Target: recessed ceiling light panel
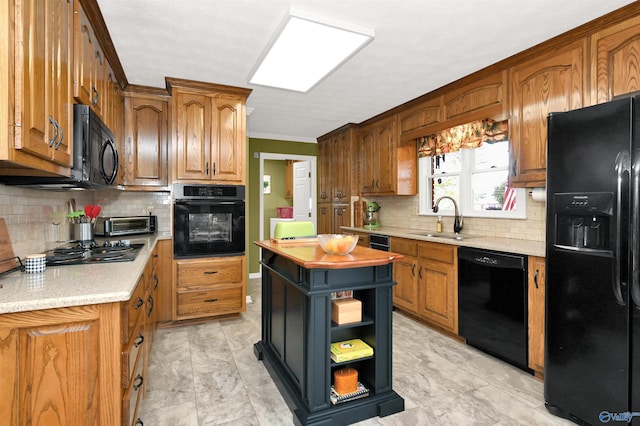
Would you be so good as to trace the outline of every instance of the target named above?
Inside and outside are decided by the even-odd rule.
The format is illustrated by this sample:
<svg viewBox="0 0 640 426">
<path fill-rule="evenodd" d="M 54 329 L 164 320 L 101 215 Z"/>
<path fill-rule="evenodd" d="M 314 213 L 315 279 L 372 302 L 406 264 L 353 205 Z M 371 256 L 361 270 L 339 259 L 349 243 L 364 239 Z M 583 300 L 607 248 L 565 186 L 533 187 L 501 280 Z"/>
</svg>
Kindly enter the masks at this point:
<svg viewBox="0 0 640 426">
<path fill-rule="evenodd" d="M 337 25 L 291 11 L 281 31 L 275 39 L 251 79 L 250 83 L 302 92 L 306 92 L 372 40 L 374 35 L 373 30 L 353 26 Z"/>
</svg>

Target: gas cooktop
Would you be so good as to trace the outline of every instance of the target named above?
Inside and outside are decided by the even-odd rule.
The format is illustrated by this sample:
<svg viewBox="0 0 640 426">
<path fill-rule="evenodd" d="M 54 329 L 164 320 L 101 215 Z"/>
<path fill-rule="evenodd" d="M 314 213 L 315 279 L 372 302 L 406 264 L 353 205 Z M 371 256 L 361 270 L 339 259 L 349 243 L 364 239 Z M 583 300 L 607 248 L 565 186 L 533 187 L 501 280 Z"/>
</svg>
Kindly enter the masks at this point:
<svg viewBox="0 0 640 426">
<path fill-rule="evenodd" d="M 127 241 L 119 241 L 109 241 L 99 244 L 94 241 L 84 241 L 73 244 L 60 246 L 46 252 L 46 263 L 48 266 L 87 264 L 91 263 L 120 262 L 133 261 L 145 243 L 138 243 L 132 244 Z"/>
</svg>

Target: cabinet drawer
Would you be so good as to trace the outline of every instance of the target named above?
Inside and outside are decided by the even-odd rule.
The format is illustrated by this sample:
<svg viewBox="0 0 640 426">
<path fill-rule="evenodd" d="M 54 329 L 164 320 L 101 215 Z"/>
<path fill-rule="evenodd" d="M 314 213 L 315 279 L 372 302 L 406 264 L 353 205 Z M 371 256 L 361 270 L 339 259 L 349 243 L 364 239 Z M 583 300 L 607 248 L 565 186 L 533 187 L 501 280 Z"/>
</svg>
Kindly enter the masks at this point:
<svg viewBox="0 0 640 426">
<path fill-rule="evenodd" d="M 390 240 L 390 251 L 406 255 L 413 256 L 417 256 L 418 252 L 418 244 L 416 240 L 407 239 L 403 238 L 396 238 L 392 237 Z"/>
<path fill-rule="evenodd" d="M 146 337 L 144 331 L 144 323 L 140 322 L 136 328 L 132 339 L 124 347 L 122 354 L 122 380 L 123 388 L 127 388 L 133 380 L 136 366 L 136 361 L 141 357 L 144 352 L 142 349 L 146 346 L 145 339 Z"/>
<path fill-rule="evenodd" d="M 122 344 L 126 344 L 132 339 L 136 324 L 140 321 L 145 310 L 144 293 L 145 288 L 144 281 L 144 276 L 141 277 L 131 298 L 127 301 L 122 303 Z"/>
<path fill-rule="evenodd" d="M 428 243 L 419 243 L 418 248 L 418 255 L 420 258 L 433 260 L 452 264 L 454 263 L 455 247 L 450 245 L 445 244 L 433 243 Z"/>
<path fill-rule="evenodd" d="M 178 272 L 178 287 L 193 287 L 223 283 L 233 283 L 242 281 L 244 273 L 243 263 L 243 259 L 231 259 L 227 260 L 221 260 L 202 262 L 179 262 L 177 266 Z"/>
<path fill-rule="evenodd" d="M 177 311 L 179 316 L 187 316 L 203 314 L 221 314 L 234 312 L 239 312 L 242 308 L 242 302 L 243 292 L 240 286 L 225 288 L 213 289 L 206 291 L 196 291 L 178 292 L 177 297 Z"/>
</svg>

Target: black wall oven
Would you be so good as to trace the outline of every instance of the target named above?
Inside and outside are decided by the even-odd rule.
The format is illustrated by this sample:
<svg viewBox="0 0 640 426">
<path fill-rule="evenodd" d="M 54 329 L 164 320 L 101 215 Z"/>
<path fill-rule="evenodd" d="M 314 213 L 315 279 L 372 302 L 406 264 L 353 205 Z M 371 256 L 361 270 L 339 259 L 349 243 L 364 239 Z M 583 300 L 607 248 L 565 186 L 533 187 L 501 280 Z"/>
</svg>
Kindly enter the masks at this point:
<svg viewBox="0 0 640 426">
<path fill-rule="evenodd" d="M 174 184 L 173 189 L 174 198 L 173 211 L 173 226 L 174 258 L 188 258 L 241 255 L 245 253 L 245 187 L 234 185 L 206 185 Z"/>
</svg>

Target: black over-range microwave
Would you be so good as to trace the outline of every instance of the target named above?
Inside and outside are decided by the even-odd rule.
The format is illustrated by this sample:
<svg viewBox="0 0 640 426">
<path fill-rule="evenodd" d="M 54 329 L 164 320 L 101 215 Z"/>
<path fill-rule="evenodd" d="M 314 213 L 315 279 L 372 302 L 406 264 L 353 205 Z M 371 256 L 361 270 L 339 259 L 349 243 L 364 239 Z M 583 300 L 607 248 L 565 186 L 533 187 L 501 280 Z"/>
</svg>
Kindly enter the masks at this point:
<svg viewBox="0 0 640 426">
<path fill-rule="evenodd" d="M 0 182 L 9 185 L 19 185 L 44 189 L 69 189 L 74 188 L 97 189 L 103 189 L 114 185 L 118 169 L 118 154 L 114 136 L 111 131 L 95 112 L 85 105 L 74 105 L 73 148 L 73 165 L 70 177 L 48 177 L 4 176 L 0 177 Z"/>
</svg>

